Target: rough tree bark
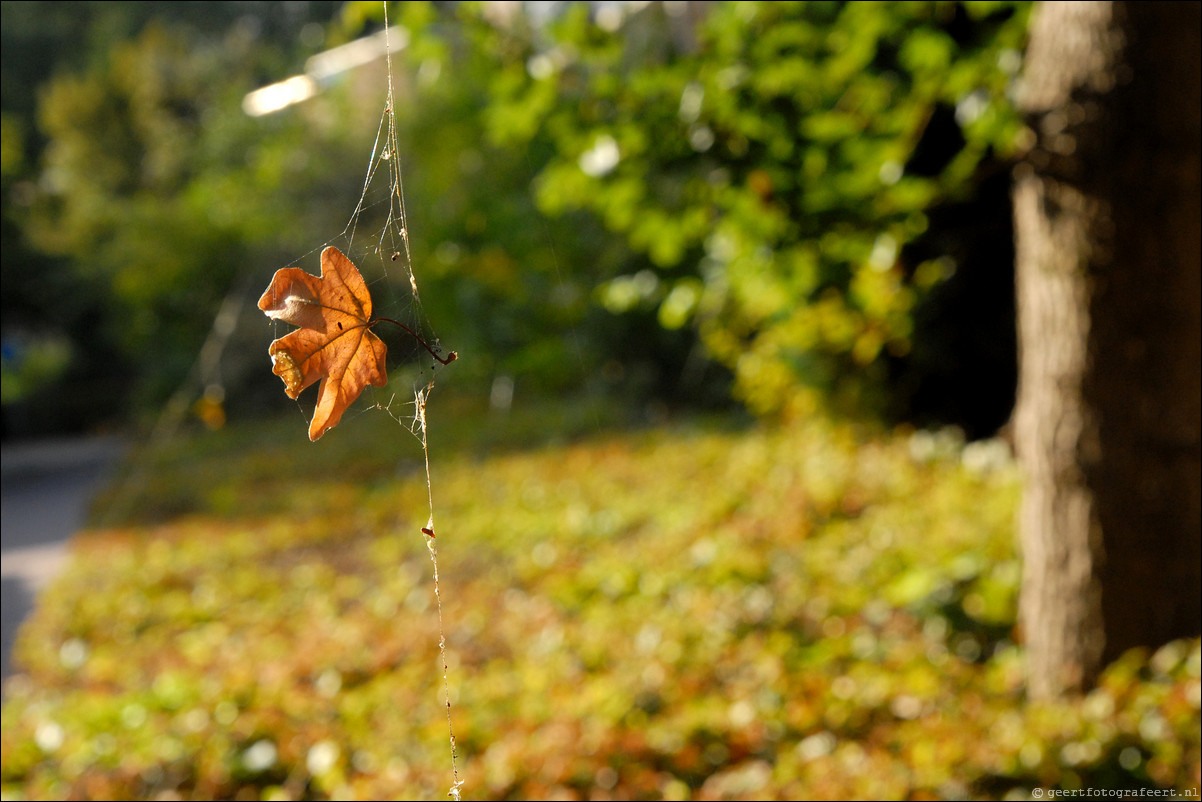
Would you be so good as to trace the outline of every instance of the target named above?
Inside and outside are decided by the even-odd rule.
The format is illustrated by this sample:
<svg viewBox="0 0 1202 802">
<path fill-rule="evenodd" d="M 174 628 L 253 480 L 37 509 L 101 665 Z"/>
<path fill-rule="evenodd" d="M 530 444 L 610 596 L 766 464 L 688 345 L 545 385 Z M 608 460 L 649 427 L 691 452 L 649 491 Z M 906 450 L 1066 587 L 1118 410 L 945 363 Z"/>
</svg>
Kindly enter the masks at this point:
<svg viewBox="0 0 1202 802">
<path fill-rule="evenodd" d="M 1015 440 L 1027 480 L 1019 526 L 1025 565 L 1019 613 L 1028 648 L 1030 693 L 1040 698 L 1089 688 L 1106 663 L 1132 646 L 1153 646 L 1202 631 L 1202 540 L 1202 432 L 1202 195 L 1199 144 L 1202 139 L 1202 6 L 1196 3 L 1056 2 L 1036 7 L 1019 99 L 1036 141 L 1015 175 L 1016 278 L 1020 350 L 1020 387 L 1015 419 Z"/>
</svg>

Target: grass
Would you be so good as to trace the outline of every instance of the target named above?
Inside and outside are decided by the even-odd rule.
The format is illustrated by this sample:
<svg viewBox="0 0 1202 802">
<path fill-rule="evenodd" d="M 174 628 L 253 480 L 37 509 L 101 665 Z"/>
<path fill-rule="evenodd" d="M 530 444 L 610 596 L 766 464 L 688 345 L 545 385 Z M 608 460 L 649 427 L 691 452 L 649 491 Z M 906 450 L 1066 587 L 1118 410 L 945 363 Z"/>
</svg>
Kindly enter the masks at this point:
<svg viewBox="0 0 1202 802">
<path fill-rule="evenodd" d="M 430 406 L 434 494 L 454 726 L 467 798 L 1027 798 L 1033 788 L 1198 788 L 1200 643 L 1176 641 L 1153 654 L 1129 653 L 1085 698 L 1049 705 L 1027 704 L 1022 685 L 1023 652 L 1013 641 L 1019 566 L 1012 538 L 1017 476 L 1000 443 L 968 446 L 948 434 L 866 432 L 820 420 L 775 428 L 726 419 L 675 419 L 657 427 L 617 426 L 623 410 L 548 402 L 529 404 L 502 418 L 454 399 Z M 307 443 L 300 418 L 198 435 L 143 455 L 123 490 L 102 500 L 108 520 L 77 537 L 69 570 L 46 592 L 17 644 L 25 674 L 12 683 L 3 712 L 2 779 L 4 798 L 368 799 L 444 797 L 452 780 L 430 559 L 420 531 L 427 515 L 420 447 L 402 426 L 375 411 L 352 417 L 316 445 Z"/>
</svg>

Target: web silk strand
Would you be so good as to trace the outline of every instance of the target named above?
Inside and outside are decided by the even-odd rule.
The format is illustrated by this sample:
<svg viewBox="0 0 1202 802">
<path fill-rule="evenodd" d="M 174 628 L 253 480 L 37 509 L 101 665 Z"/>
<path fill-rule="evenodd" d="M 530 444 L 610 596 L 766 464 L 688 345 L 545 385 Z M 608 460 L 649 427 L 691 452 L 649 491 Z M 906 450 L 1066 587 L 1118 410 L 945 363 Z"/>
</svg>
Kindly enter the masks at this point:
<svg viewBox="0 0 1202 802">
<path fill-rule="evenodd" d="M 442 666 L 443 698 L 446 713 L 453 783 L 447 795 L 458 802 L 461 798 L 461 789 L 464 781 L 459 778 L 456 737 L 454 732 L 449 684 L 449 673 L 435 538 L 434 510 L 428 441 L 426 404 L 435 383 L 432 376 L 429 383 L 415 393 L 415 414 L 423 453 L 427 492 L 428 512 L 427 524 L 423 531 L 433 567 L 433 583 L 438 621 L 440 658 Z M 393 76 L 388 3 L 383 2 L 384 14 L 387 85 L 387 142 L 386 146 L 393 187 L 390 193 L 389 210 L 389 224 L 384 229 L 391 232 L 394 210 L 399 218 L 400 236 L 403 244 L 410 285 L 417 308 L 422 308 L 412 261 L 404 198 L 396 120 L 396 109 Z M 446 364 L 438 355 L 434 354 L 435 358 Z"/>
</svg>

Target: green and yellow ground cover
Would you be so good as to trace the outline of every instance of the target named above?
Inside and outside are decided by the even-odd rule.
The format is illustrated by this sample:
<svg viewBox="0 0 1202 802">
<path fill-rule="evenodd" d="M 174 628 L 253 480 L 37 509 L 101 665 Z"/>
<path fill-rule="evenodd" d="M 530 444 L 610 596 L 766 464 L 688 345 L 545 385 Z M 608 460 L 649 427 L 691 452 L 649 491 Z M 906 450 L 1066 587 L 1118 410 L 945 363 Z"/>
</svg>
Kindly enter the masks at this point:
<svg viewBox="0 0 1202 802">
<path fill-rule="evenodd" d="M 1019 481 L 1004 446 L 921 432 L 872 433 L 820 420 L 773 427 L 723 419 L 682 419 L 652 428 L 603 426 L 614 414 L 563 404 L 532 404 L 501 418 L 453 401 L 431 408 L 431 451 L 452 715 L 465 798 L 555 799 L 1028 798 L 1035 788 L 1199 788 L 1200 643 L 1188 640 L 1123 658 L 1089 696 L 1057 704 L 1027 704 L 1014 614 L 1021 568 L 1012 531 Z M 354 415 L 320 444 L 307 443 L 299 417 L 272 426 L 231 427 L 142 454 L 127 483 L 101 502 L 120 517 L 77 536 L 71 566 L 45 594 L 21 636 L 16 657 L 26 673 L 10 683 L 3 711 L 3 798 L 158 799 L 443 798 L 452 781 L 430 556 L 420 531 L 428 515 L 420 446 L 382 412 Z"/>
</svg>

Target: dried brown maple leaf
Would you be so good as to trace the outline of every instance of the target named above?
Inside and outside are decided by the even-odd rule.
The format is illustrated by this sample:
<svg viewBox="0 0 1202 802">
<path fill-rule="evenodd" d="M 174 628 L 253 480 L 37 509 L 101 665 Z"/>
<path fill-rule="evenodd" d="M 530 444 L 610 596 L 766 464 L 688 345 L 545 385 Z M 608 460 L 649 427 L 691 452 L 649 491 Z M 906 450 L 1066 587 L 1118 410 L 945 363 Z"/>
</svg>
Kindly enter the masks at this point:
<svg viewBox="0 0 1202 802">
<path fill-rule="evenodd" d="M 306 388 L 321 379 L 318 400 L 309 429 L 309 440 L 316 441 L 339 422 L 343 413 L 367 385 L 382 386 L 386 384 L 386 345 L 372 331 L 372 301 L 363 277 L 348 257 L 332 246 L 324 249 L 321 255 L 322 275 L 318 277 L 294 267 L 278 270 L 257 305 L 269 317 L 301 327 L 272 342 L 269 349 L 273 362 L 273 372 L 284 380 L 287 395 L 294 400 Z"/>
</svg>

